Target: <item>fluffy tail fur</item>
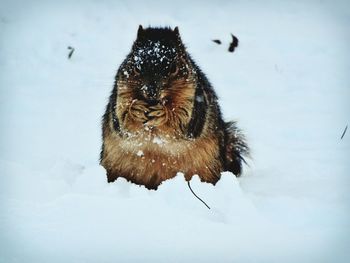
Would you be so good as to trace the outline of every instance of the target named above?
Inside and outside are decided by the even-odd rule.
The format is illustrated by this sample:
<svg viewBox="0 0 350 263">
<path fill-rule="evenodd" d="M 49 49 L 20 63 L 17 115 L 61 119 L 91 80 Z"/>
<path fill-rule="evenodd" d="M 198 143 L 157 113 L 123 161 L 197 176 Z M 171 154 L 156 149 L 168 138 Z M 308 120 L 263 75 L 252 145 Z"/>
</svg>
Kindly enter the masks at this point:
<svg viewBox="0 0 350 263">
<path fill-rule="evenodd" d="M 240 176 L 242 169 L 242 163 L 247 164 L 243 156 L 249 156 L 249 149 L 246 142 L 245 138 L 242 132 L 237 127 L 235 122 L 225 122 L 225 134 L 224 141 L 225 149 L 223 149 L 224 153 L 224 170 L 233 172 L 236 176 Z"/>
</svg>

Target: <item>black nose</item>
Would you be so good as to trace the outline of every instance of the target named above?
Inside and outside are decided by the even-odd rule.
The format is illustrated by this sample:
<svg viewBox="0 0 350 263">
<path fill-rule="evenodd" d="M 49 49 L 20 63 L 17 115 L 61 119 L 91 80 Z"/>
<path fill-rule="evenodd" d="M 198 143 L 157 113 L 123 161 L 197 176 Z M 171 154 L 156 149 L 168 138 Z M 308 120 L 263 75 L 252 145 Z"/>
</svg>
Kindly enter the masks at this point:
<svg viewBox="0 0 350 263">
<path fill-rule="evenodd" d="M 157 100 L 158 98 L 159 89 L 157 83 L 154 81 L 150 82 L 149 82 L 142 86 L 141 89 L 142 93 L 145 98 L 145 99 L 150 100 Z"/>
<path fill-rule="evenodd" d="M 158 94 L 158 90 L 156 85 L 154 84 L 149 84 L 148 87 L 147 94 L 149 99 L 156 99 Z"/>
</svg>

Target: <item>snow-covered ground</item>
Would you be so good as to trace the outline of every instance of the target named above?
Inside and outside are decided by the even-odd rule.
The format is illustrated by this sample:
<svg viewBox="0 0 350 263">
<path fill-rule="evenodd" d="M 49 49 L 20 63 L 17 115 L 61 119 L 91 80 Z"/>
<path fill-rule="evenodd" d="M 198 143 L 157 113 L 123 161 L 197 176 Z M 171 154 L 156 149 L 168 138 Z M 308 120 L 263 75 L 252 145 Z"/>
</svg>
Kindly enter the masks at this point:
<svg viewBox="0 0 350 263">
<path fill-rule="evenodd" d="M 345 1 L 173 1 L 169 2 L 159 1 L 2 1 L 0 6 L 0 262 L 283 262 L 348 262 L 350 238 L 350 136 L 349 131 L 340 139 L 345 126 L 349 123 L 350 69 L 350 4 Z M 181 176 L 166 182 L 156 191 L 149 191 L 121 180 L 107 185 L 104 170 L 98 163 L 101 140 L 101 118 L 112 86 L 116 70 L 130 49 L 139 24 L 179 26 L 182 37 L 194 59 L 207 75 L 219 95 L 224 115 L 227 120 L 236 119 L 247 135 L 253 157 L 242 178 L 236 179 L 231 173 L 225 173 L 215 188 L 194 178 L 192 188 L 212 207 L 210 211 L 193 196 Z M 233 32 L 241 43 L 234 53 L 226 52 Z M 75 48 L 72 58 L 67 59 L 69 45 Z M 213 44 L 212 39 L 222 39 L 223 45 Z"/>
</svg>

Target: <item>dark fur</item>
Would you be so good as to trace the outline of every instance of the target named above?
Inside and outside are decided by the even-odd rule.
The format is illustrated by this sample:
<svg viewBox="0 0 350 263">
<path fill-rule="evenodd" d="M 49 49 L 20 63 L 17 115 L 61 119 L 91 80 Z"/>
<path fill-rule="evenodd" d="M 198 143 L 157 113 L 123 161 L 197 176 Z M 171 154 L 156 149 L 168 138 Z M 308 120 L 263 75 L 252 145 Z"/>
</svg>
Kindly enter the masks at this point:
<svg viewBox="0 0 350 263">
<path fill-rule="evenodd" d="M 169 175 L 158 174 L 160 171 L 151 176 L 147 174 L 137 176 L 116 168 L 117 164 L 113 162 L 111 155 L 107 161 L 106 143 L 121 139 L 125 136 L 125 128 L 122 123 L 127 120 L 128 110 L 118 116 L 117 102 L 119 97 L 119 84 L 124 77 L 125 71 L 132 72 L 136 70 L 133 60 L 137 54 L 144 56 L 142 67 L 139 78 L 150 87 L 144 98 L 139 89 L 132 90 L 132 99 L 145 102 L 149 107 L 160 102 L 156 96 L 160 92 L 159 83 L 174 70 L 173 62 L 178 61 L 178 57 L 182 57 L 187 69 L 178 68 L 178 78 L 186 79 L 191 75 L 195 85 L 191 116 L 187 122 L 185 118 L 180 118 L 180 137 L 181 141 L 194 144 L 203 141 L 203 151 L 206 152 L 205 148 L 206 138 L 210 138 L 218 143 L 218 147 L 208 150 L 216 153 L 212 157 L 213 163 L 218 161 L 220 167 L 206 167 L 211 171 L 209 176 L 198 176 L 204 181 L 215 184 L 219 180 L 221 171 L 231 171 L 238 177 L 242 171 L 242 162 L 245 162 L 243 156 L 248 155 L 248 149 L 243 136 L 234 122 L 224 122 L 218 103 L 216 94 L 206 77 L 186 51 L 179 35 L 178 29 L 172 30 L 168 28 L 150 28 L 144 29 L 140 26 L 137 39 L 134 44 L 132 50 L 120 67 L 117 73 L 113 90 L 103 118 L 103 142 L 101 154 L 101 163 L 106 169 L 109 183 L 122 176 L 135 183 L 143 185 L 150 189 L 156 189 L 161 182 L 175 176 L 176 169 L 185 173 L 186 180 L 190 180 L 196 170 L 192 171 L 183 171 L 180 163 L 172 170 L 166 170 Z M 170 50 L 176 49 L 175 53 L 165 53 L 164 61 L 160 60 L 156 55 L 149 57 L 143 53 L 134 53 L 149 42 L 151 46 L 155 40 Z M 163 130 L 171 130 L 169 124 L 159 127 L 160 135 Z M 131 169 L 133 165 L 140 170 L 137 163 L 130 163 Z M 115 143 L 113 150 L 117 150 L 119 144 Z M 151 178 L 143 180 L 142 176 Z M 150 61 L 157 61 L 153 65 Z M 183 88 L 190 89 L 190 85 Z M 201 155 L 195 158 L 202 159 Z M 140 125 L 140 123 L 130 123 Z M 156 152 L 152 154 L 157 156 Z M 123 155 L 117 157 L 123 158 Z"/>
</svg>

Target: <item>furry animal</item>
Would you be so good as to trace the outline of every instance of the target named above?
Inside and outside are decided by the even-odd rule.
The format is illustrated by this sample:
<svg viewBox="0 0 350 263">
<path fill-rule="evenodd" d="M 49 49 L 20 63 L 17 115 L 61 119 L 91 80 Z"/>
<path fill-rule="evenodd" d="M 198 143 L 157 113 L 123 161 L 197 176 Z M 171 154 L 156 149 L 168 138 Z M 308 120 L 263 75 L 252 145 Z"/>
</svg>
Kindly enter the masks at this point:
<svg viewBox="0 0 350 263">
<path fill-rule="evenodd" d="M 169 28 L 144 28 L 140 25 L 137 34 L 137 38 L 132 47 L 131 51 L 120 67 L 117 73 L 113 90 L 103 118 L 103 142 L 101 154 L 101 165 L 106 169 L 108 182 L 113 182 L 119 177 L 123 177 L 136 184 L 143 185 L 149 189 L 156 189 L 162 182 L 175 176 L 178 172 L 182 172 L 188 182 L 196 173 L 202 181 L 214 184 L 219 180 L 221 171 L 231 171 L 237 176 L 241 175 L 243 158 L 248 152 L 248 148 L 242 134 L 236 127 L 235 122 L 224 122 L 220 110 L 217 97 L 210 83 L 188 53 L 180 37 L 178 27 L 173 30 Z"/>
</svg>

